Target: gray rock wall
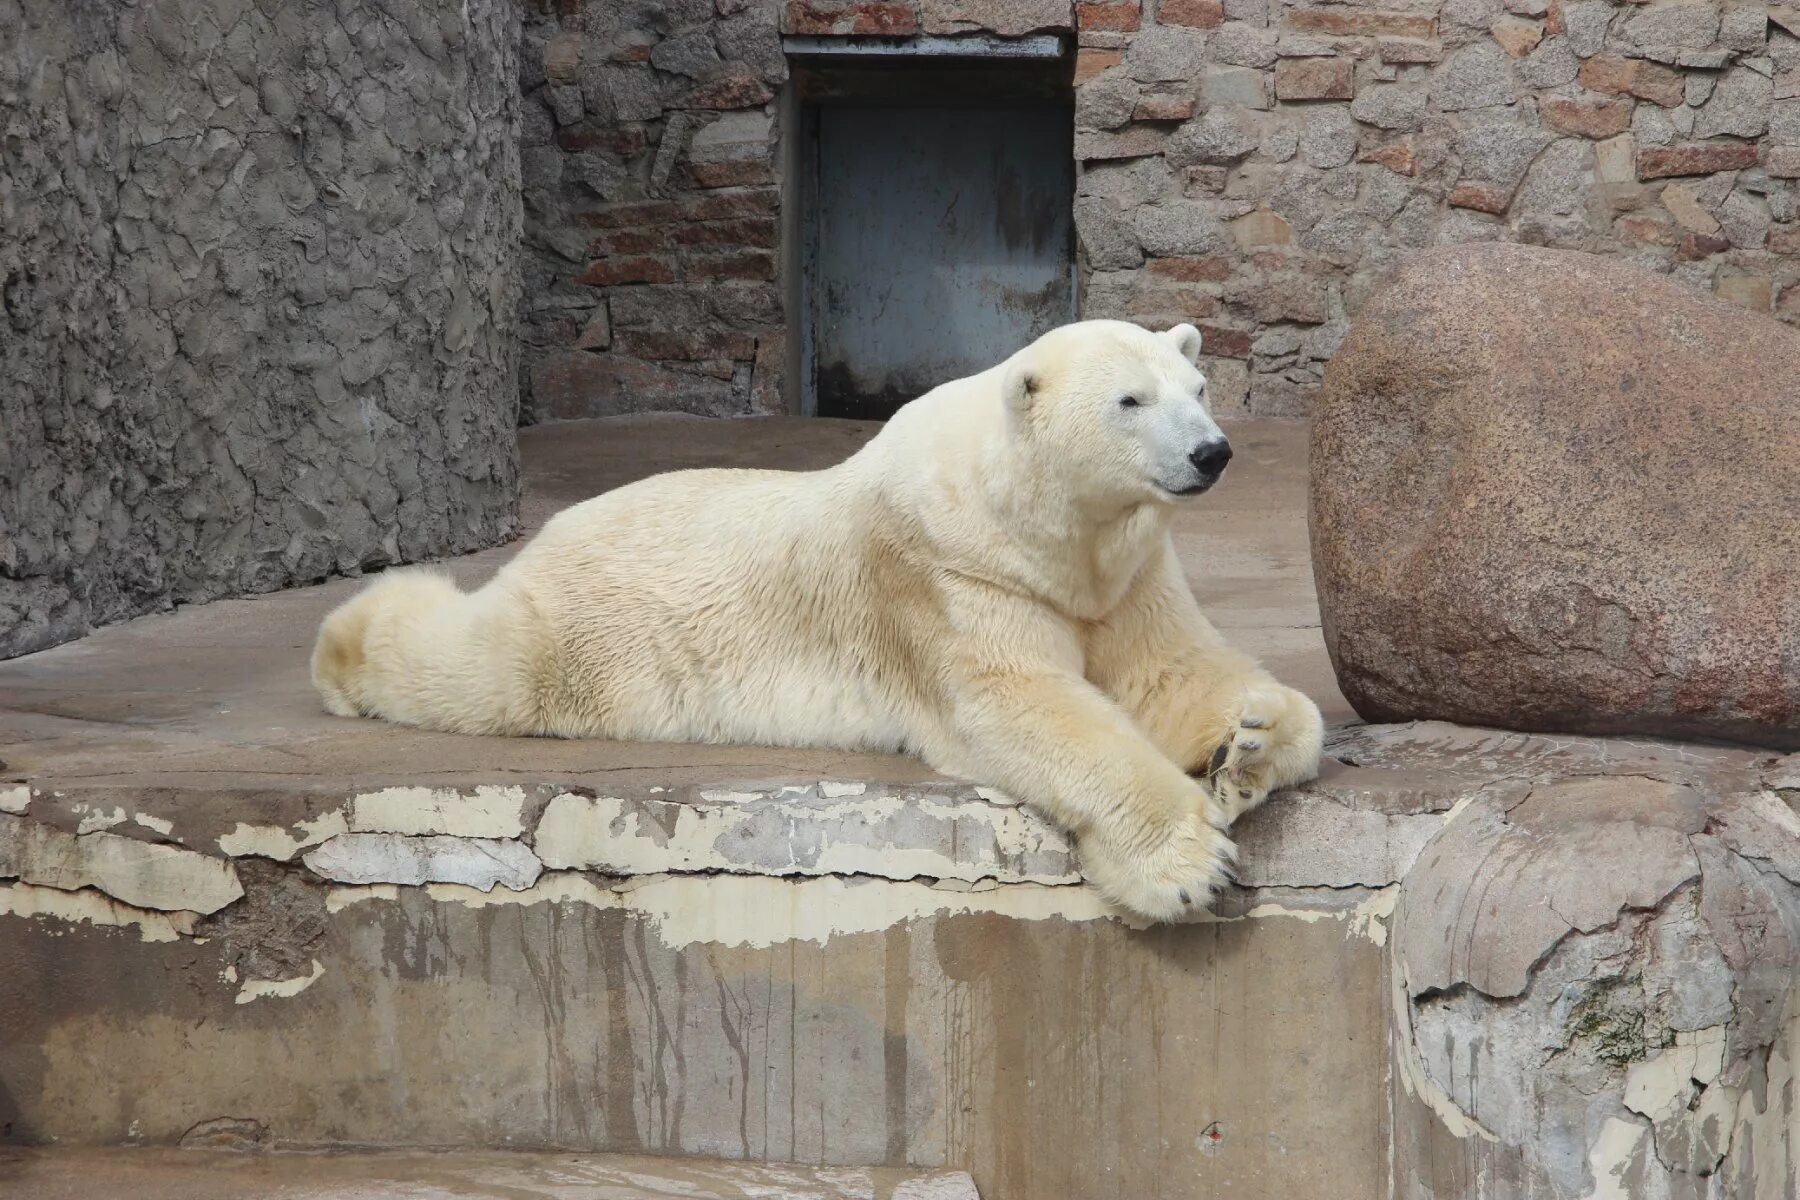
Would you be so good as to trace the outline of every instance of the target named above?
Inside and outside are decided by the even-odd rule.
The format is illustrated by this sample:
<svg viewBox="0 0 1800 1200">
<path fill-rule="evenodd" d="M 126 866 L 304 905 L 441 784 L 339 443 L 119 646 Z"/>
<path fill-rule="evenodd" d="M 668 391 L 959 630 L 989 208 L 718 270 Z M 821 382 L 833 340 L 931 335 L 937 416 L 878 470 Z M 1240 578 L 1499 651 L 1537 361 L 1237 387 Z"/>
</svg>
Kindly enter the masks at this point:
<svg viewBox="0 0 1800 1200">
<path fill-rule="evenodd" d="M 786 76 L 778 37 L 1058 32 L 1075 42 L 1077 197 L 1084 316 L 1201 324 L 1216 403 L 1258 415 L 1305 416 L 1349 319 L 1400 256 L 1430 245 L 1498 239 L 1613 255 L 1706 289 L 1747 308 L 1800 321 L 1800 8 L 1756 3 L 1610 4 L 1602 0 L 908 0 L 675 0 L 665 3 L 538 0 L 525 47 L 527 226 L 533 244 L 527 327 L 537 415 L 585 415 L 649 407 L 720 413 L 779 406 L 780 303 L 773 289 L 780 126 L 771 96 Z"/>
<path fill-rule="evenodd" d="M 493 544 L 515 528 L 518 187 L 517 13 L 509 0 L 69 0 L 0 0 L 0 462 L 0 657 L 32 651 L 167 604 L 257 591 Z"/>
</svg>

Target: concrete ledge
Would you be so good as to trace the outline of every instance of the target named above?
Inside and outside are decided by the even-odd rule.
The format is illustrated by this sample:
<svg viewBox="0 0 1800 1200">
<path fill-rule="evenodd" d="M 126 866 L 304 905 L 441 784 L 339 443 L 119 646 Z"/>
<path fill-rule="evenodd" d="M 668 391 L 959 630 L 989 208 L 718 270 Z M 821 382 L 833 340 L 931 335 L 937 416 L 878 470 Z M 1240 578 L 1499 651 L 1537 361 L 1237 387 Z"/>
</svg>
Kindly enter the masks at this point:
<svg viewBox="0 0 1800 1200">
<path fill-rule="evenodd" d="M 1519 735 L 1436 724 L 1347 727 L 1326 673 L 1305 567 L 1295 441 L 1232 433 L 1276 487 L 1245 498 L 1238 532 L 1187 525 L 1183 552 L 1210 572 L 1195 584 L 1222 626 L 1336 709 L 1325 772 L 1238 823 L 1241 887 L 1193 925 L 1141 928 L 1084 887 L 1067 837 L 1003 796 L 896 758 L 731 748 L 459 738 L 323 716 L 304 682 L 304 646 L 336 586 L 137 621 L 0 669 L 0 1142 L 171 1143 L 219 1121 L 251 1121 L 272 1144 L 527 1147 L 847 1165 L 969 1169 L 989 1200 L 1121 1194 L 1154 1200 L 1313 1195 L 1435 1197 L 1777 1197 L 1797 1188 L 1794 977 L 1800 951 L 1800 757 L 1660 742 Z M 758 445 L 774 465 L 801 465 L 863 435 L 855 426 L 697 423 L 679 464 L 698 465 Z M 538 453 L 531 521 L 593 483 L 581 459 L 615 452 L 561 430 Z M 498 551 L 452 568 L 473 579 L 497 562 Z"/>
<path fill-rule="evenodd" d="M 1141 929 L 1081 885 L 1065 838 L 1030 813 L 969 785 L 729 781 L 587 793 L 544 783 L 374 790 L 279 825 L 200 823 L 212 845 L 179 852 L 234 872 L 245 894 L 212 913 L 123 903 L 127 867 L 0 885 L 0 952 L 13 978 L 61 980 L 0 1012 L 0 1067 L 12 1140 L 174 1142 L 198 1122 L 248 1114 L 278 1142 L 512 1145 L 972 1169 L 988 1196 L 1080 1195 L 1123 1180 L 1135 1196 L 1233 1196 L 1275 1180 L 1299 1193 L 1383 1194 L 1391 1172 L 1416 1196 L 1503 1196 L 1482 1181 L 1529 1178 L 1569 1196 L 1619 1181 L 1625 1195 L 1754 1195 L 1767 1171 L 1791 1172 L 1800 856 L 1793 760 L 1694 745 L 1524 736 L 1424 724 L 1338 730 L 1320 781 L 1274 799 L 1239 825 L 1246 885 L 1196 925 Z M 98 811 L 30 786 L 6 791 L 8 829 L 69 840 L 189 837 L 191 797 Z M 1069 1144 L 1099 1095 L 1120 1114 L 1101 1147 Z M 1330 1135 L 1297 1148 L 1284 1133 L 1297 1119 Z M 1338 1082 L 1296 1095 L 1292 1083 L 1318 1075 Z"/>
<path fill-rule="evenodd" d="M 34 1200 L 210 1200 L 389 1200 L 393 1197 L 511 1199 L 526 1195 L 604 1197 L 608 1200 L 896 1200 L 980 1200 L 967 1173 L 880 1168 L 826 1168 L 639 1156 L 485 1152 L 241 1153 L 257 1150 L 260 1130 L 253 1122 L 235 1122 L 201 1132 L 202 1142 L 240 1153 L 158 1149 L 25 1151 L 0 1149 L 0 1185 Z"/>
</svg>

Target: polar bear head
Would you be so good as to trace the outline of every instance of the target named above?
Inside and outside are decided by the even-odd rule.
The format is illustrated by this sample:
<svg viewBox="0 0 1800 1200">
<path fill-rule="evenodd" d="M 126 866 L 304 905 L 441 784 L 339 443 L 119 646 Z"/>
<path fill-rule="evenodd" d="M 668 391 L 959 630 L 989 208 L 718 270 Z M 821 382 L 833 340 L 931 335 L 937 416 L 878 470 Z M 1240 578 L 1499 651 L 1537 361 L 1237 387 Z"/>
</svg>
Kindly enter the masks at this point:
<svg viewBox="0 0 1800 1200">
<path fill-rule="evenodd" d="M 1157 334 L 1123 321 L 1093 320 L 1062 326 L 1041 337 L 1007 362 L 1001 385 L 1016 448 L 1073 483 L 1085 499 L 1107 504 L 1166 500 L 1199 494 L 1217 482 L 1231 456 L 1230 445 L 1210 412 L 1206 380 L 1197 365 L 1201 347 L 1200 331 L 1187 323 Z"/>
</svg>

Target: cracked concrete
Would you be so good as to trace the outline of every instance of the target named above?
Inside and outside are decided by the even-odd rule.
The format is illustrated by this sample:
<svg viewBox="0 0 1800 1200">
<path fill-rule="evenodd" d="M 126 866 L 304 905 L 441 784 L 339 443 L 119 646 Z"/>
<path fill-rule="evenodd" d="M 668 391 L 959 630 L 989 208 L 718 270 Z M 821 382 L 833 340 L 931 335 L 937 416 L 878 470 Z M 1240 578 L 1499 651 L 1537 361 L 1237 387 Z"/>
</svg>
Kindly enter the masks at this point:
<svg viewBox="0 0 1800 1200">
<path fill-rule="evenodd" d="M 1768 1082 L 1786 1048 L 1800 960 L 1800 888 L 1773 865 L 1794 853 L 1793 814 L 1767 786 L 1771 756 L 1696 747 L 1669 750 L 1648 743 L 1615 773 L 1593 774 L 1590 767 L 1548 781 L 1539 772 L 1547 754 L 1462 808 L 1427 845 L 1403 887 L 1393 929 L 1394 1027 L 1406 1084 L 1394 1096 L 1402 1194 L 1449 1197 L 1592 1196 L 1726 1198 L 1790 1195 L 1800 1174 L 1794 1154 L 1795 1095 Z"/>
<path fill-rule="evenodd" d="M 0 815 L 0 879 L 17 879 L 22 883 L 74 892 L 91 887 L 134 907 L 170 912 L 212 913 L 244 895 L 236 873 L 229 863 L 177 847 L 141 841 L 104 832 L 71 835 L 20 816 Z"/>
<path fill-rule="evenodd" d="M 755 749 L 455 738 L 317 714 L 303 676 L 305 640 L 341 584 L 148 618 L 0 666 L 0 868 L 0 1076 L 0 1141 L 173 1143 L 220 1117 L 252 1123 L 260 1144 L 528 1145 L 799 1161 L 967 1166 L 993 1198 L 1105 1194 L 1196 1200 L 1262 1195 L 1396 1195 L 1418 1200 L 1773 1198 L 1792 1188 L 1800 779 L 1793 756 L 1664 742 L 1524 735 L 1443 725 L 1351 726 L 1323 671 L 1298 515 L 1298 438 L 1253 424 L 1232 430 L 1267 479 L 1184 514 L 1180 538 L 1203 599 L 1232 635 L 1321 697 L 1335 721 L 1321 778 L 1275 798 L 1236 826 L 1242 884 L 1193 925 L 1144 929 L 1082 887 L 1066 837 L 1005 797 L 896 758 Z M 527 520 L 654 468 L 731 459 L 797 467 L 840 456 L 867 431 L 831 422 L 629 423 L 528 432 Z M 243 892 L 201 917 L 200 907 L 227 874 Z M 505 549 L 451 564 L 467 580 L 504 559 Z M 177 863 L 147 890 L 140 860 Z"/>
<path fill-rule="evenodd" d="M 337 1155 L 207 1153 L 204 1149 L 44 1152 L 0 1150 L 0 1181 L 11 1181 L 36 1200 L 85 1200 L 129 1196 L 137 1200 L 238 1200 L 253 1195 L 269 1200 L 387 1200 L 397 1196 L 428 1198 L 604 1197 L 609 1200 L 794 1200 L 980 1200 L 967 1172 L 885 1168 L 822 1168 L 783 1163 L 746 1164 L 707 1159 L 681 1160 L 629 1155 L 573 1155 L 565 1153 L 372 1151 Z M 254 1122 L 217 1121 L 215 1137 L 195 1141 L 227 1150 L 259 1149 Z"/>
</svg>

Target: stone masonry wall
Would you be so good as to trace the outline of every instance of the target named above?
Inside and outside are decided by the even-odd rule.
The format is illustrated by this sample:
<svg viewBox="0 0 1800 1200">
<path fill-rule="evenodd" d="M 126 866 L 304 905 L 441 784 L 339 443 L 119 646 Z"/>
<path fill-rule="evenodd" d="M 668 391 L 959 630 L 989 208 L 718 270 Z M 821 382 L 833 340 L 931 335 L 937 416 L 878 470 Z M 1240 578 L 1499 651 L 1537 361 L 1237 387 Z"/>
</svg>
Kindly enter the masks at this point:
<svg viewBox="0 0 1800 1200">
<path fill-rule="evenodd" d="M 140 0 L 0 1 L 0 400 L 0 657 L 25 653 L 160 606 L 276 587 L 493 544 L 514 529 L 516 501 L 518 17 L 510 0 Z"/>
<path fill-rule="evenodd" d="M 529 0 L 521 61 L 526 248 L 525 263 L 523 417 L 527 422 L 652 409 L 724 415 L 780 411 L 784 347 L 782 298 L 777 283 L 776 90 L 787 78 L 774 4 L 759 0 L 632 0 Z"/>
<path fill-rule="evenodd" d="M 1576 0 L 1390 0 L 1375 5 L 1256 0 L 1152 0 L 1143 4 L 1081 4 L 1077 151 L 1084 164 L 1076 213 L 1089 269 L 1086 314 L 1197 320 L 1206 332 L 1217 394 L 1266 415 L 1304 415 L 1346 323 L 1395 257 L 1427 244 L 1499 239 L 1617 255 L 1789 320 L 1800 314 L 1800 236 L 1793 180 L 1800 170 L 1800 9 L 1691 0 L 1645 4 Z"/>
<path fill-rule="evenodd" d="M 528 360 L 534 363 L 528 417 L 657 408 L 722 413 L 778 408 L 781 311 L 776 289 L 775 93 L 784 77 L 778 32 L 825 36 L 1061 32 L 1076 42 L 1078 197 L 1084 316 L 1201 324 L 1219 407 L 1265 415 L 1304 416 L 1348 319 L 1397 255 L 1430 244 L 1497 238 L 1622 256 L 1788 320 L 1800 313 L 1800 233 L 1794 189 L 1800 159 L 1800 9 L 1699 0 L 1641 4 L 1588 0 L 1377 0 L 1376 4 L 1271 0 L 706 0 L 597 6 L 568 0 L 527 27 Z"/>
</svg>

